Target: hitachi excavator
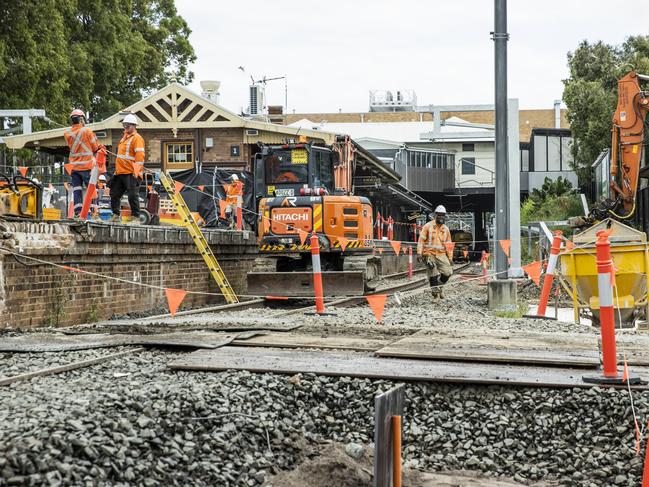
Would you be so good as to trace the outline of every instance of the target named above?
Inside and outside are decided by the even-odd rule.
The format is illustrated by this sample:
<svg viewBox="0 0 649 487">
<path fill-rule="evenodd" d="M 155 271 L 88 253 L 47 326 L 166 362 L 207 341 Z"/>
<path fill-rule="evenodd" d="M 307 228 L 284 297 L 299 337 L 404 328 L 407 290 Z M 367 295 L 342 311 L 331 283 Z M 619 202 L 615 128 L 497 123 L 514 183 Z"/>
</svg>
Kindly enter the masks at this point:
<svg viewBox="0 0 649 487">
<path fill-rule="evenodd" d="M 254 161 L 255 183 L 258 217 L 258 239 L 260 256 L 257 267 L 261 272 L 248 273 L 248 293 L 252 295 L 282 297 L 302 297 L 313 296 L 310 235 L 315 234 L 318 238 L 325 296 L 344 295 L 359 295 L 372 286 L 380 273 L 380 259 L 372 256 L 373 219 L 371 203 L 367 198 L 353 195 L 352 180 L 356 162 L 353 142 L 346 136 L 339 136 L 332 146 L 321 146 L 306 142 L 277 145 L 261 145 Z"/>
<path fill-rule="evenodd" d="M 642 159 L 645 121 L 649 107 L 649 91 L 643 91 L 640 86 L 640 81 L 649 81 L 649 76 L 637 74 L 633 70 L 618 81 L 618 104 L 612 120 L 612 137 L 610 171 L 610 179 L 611 197 L 596 204 L 591 210 L 588 218 L 579 226 L 591 224 L 611 217 L 621 221 L 631 218 L 635 214 L 639 174 Z"/>
</svg>

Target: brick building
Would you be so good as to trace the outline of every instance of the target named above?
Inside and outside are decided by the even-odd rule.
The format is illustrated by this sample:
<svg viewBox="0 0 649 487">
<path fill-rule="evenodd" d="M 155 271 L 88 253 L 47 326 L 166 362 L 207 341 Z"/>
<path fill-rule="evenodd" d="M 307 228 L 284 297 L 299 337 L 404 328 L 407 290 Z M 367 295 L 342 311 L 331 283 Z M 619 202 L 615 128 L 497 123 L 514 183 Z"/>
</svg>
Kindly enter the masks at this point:
<svg viewBox="0 0 649 487">
<path fill-rule="evenodd" d="M 335 134 L 295 128 L 242 117 L 176 83 L 173 83 L 102 121 L 87 125 L 97 134 L 100 143 L 106 145 L 110 151 L 115 152 L 123 131 L 121 122 L 127 112 L 135 114 L 140 122 L 138 130 L 146 142 L 146 167 L 150 169 L 183 170 L 194 168 L 198 171 L 204 166 L 216 166 L 224 168 L 249 170 L 252 155 L 257 151 L 257 143 L 283 143 L 288 139 L 295 139 L 299 136 L 305 136 L 309 142 L 332 144 L 335 138 Z M 9 149 L 31 148 L 60 156 L 62 162 L 69 152 L 63 136 L 64 128 L 50 130 L 4 138 L 4 142 Z M 109 166 L 113 159 L 110 155 Z"/>
</svg>

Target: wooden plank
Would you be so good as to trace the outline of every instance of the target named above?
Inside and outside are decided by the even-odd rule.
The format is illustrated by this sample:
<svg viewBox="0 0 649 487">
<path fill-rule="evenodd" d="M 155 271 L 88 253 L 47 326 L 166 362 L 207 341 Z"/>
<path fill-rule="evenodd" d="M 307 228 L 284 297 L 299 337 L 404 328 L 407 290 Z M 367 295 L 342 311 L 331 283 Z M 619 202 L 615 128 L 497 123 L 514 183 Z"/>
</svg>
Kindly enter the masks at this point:
<svg viewBox="0 0 649 487">
<path fill-rule="evenodd" d="M 392 485 L 393 469 L 393 449 L 392 416 L 403 416 L 405 401 L 405 385 L 401 384 L 383 393 L 375 396 L 375 427 L 374 442 L 375 446 L 374 461 L 374 476 L 373 483 L 374 487 L 389 487 Z"/>
<path fill-rule="evenodd" d="M 374 339 L 357 336 L 333 335 L 326 336 L 301 334 L 279 333 L 271 333 L 255 336 L 249 339 L 236 338 L 231 345 L 242 346 L 271 347 L 284 348 L 309 348 L 332 349 L 367 351 L 375 351 L 387 345 L 394 340 L 382 339 Z"/>
<path fill-rule="evenodd" d="M 486 330 L 451 330 L 423 331 L 395 342 L 377 351 L 377 356 L 420 359 L 451 360 L 521 364 L 585 367 L 599 367 L 599 361 L 596 335 L 571 335 L 563 333 L 543 333 L 505 332 Z"/>
<path fill-rule="evenodd" d="M 6 378 L 0 379 L 0 386 L 4 386 L 22 380 L 30 379 L 34 377 L 50 375 L 69 371 L 102 363 L 131 354 L 140 352 L 145 350 L 145 348 L 135 348 L 135 349 L 103 356 L 101 357 L 75 362 L 61 366 L 54 367 L 43 369 Z"/>
<path fill-rule="evenodd" d="M 331 376 L 346 376 L 378 379 L 481 384 L 504 384 L 526 386 L 555 387 L 593 387 L 582 381 L 583 370 L 560 367 L 520 366 L 502 364 L 449 362 L 377 357 L 357 352 L 303 351 L 250 347 L 237 347 L 228 346 L 215 350 L 200 350 L 187 355 L 169 364 L 172 369 L 219 371 L 231 369 L 264 373 L 268 372 L 284 374 L 309 373 Z M 644 378 L 649 378 L 649 368 L 637 368 L 633 371 Z M 647 389 L 646 385 L 637 387 Z"/>
</svg>

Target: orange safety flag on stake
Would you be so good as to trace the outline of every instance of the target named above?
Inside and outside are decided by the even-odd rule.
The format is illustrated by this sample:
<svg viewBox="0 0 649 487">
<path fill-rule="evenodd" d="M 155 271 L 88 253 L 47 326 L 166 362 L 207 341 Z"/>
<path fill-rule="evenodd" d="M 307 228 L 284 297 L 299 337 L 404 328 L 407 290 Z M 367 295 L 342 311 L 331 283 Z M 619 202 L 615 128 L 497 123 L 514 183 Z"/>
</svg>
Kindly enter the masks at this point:
<svg viewBox="0 0 649 487">
<path fill-rule="evenodd" d="M 18 169 L 22 176 L 25 177 L 26 177 L 28 169 L 28 167 L 24 166 L 19 166 Z"/>
<path fill-rule="evenodd" d="M 185 185 L 183 183 L 176 181 L 174 181 L 175 193 L 178 194 L 181 192 Z"/>
<path fill-rule="evenodd" d="M 463 249 L 463 254 L 464 258 L 468 258 L 468 254 L 469 254 L 467 249 Z"/>
<path fill-rule="evenodd" d="M 510 257 L 510 254 L 511 240 L 499 240 L 499 243 L 502 249 L 508 258 Z"/>
<path fill-rule="evenodd" d="M 178 289 L 170 288 L 165 288 L 165 291 L 168 303 L 169 310 L 171 316 L 174 316 L 179 307 L 183 300 L 186 294 L 186 291 Z"/>
<path fill-rule="evenodd" d="M 68 164 L 64 164 L 64 168 L 68 175 L 71 175 L 73 165 L 69 163 Z"/>
<path fill-rule="evenodd" d="M 537 286 L 540 286 L 541 265 L 541 261 L 535 261 L 522 267 L 523 271 L 524 270 Z"/>
<path fill-rule="evenodd" d="M 205 187 L 204 185 L 198 185 L 198 189 L 202 192 L 204 191 Z"/>
<path fill-rule="evenodd" d="M 224 219 L 225 217 L 225 210 L 227 207 L 227 202 L 223 200 L 219 200 L 220 214 L 220 218 Z"/>
<path fill-rule="evenodd" d="M 381 321 L 387 298 L 387 294 L 377 294 L 365 296 L 376 318 L 377 322 L 381 322 Z"/>
<path fill-rule="evenodd" d="M 297 229 L 300 239 L 301 245 L 303 246 L 308 236 L 308 232 L 305 231 L 301 229 Z"/>
<path fill-rule="evenodd" d="M 396 255 L 399 255 L 401 246 L 401 242 L 399 241 L 397 241 L 391 240 L 390 243 Z"/>
<path fill-rule="evenodd" d="M 449 249 L 451 253 L 451 255 L 454 251 L 454 247 L 455 249 L 456 242 L 445 242 L 444 244 L 448 252 Z"/>
<path fill-rule="evenodd" d="M 337 239 L 343 252 L 345 251 L 348 244 L 350 240 L 348 238 L 344 237 L 338 237 Z"/>
</svg>

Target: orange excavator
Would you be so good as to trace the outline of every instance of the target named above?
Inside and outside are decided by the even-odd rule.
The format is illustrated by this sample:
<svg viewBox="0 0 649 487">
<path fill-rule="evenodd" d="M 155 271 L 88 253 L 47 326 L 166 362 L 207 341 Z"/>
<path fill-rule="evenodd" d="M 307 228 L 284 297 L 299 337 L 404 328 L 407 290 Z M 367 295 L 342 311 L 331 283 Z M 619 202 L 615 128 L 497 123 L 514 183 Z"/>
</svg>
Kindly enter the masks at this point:
<svg viewBox="0 0 649 487">
<path fill-rule="evenodd" d="M 649 76 L 638 74 L 633 70 L 618 81 L 618 103 L 613 118 L 610 172 L 610 179 L 611 197 L 604 200 L 595 205 L 591 211 L 587 223 L 591 223 L 612 217 L 619 220 L 625 220 L 631 218 L 635 212 L 640 169 L 642 160 L 644 133 L 644 125 L 649 107 L 649 91 L 642 91 L 640 81 L 649 81 Z"/>
<path fill-rule="evenodd" d="M 353 195 L 352 179 L 356 164 L 356 150 L 349 136 L 338 136 L 333 145 L 325 146 L 304 142 L 276 145 L 262 145 L 254 160 L 255 188 L 258 216 L 257 232 L 260 257 L 257 262 L 256 271 L 247 274 L 248 293 L 255 295 L 301 297 L 313 296 L 310 236 L 314 233 L 318 238 L 323 275 L 324 292 L 326 296 L 361 294 L 380 276 L 380 259 L 372 255 L 373 220 L 371 203 L 367 198 Z"/>
</svg>

